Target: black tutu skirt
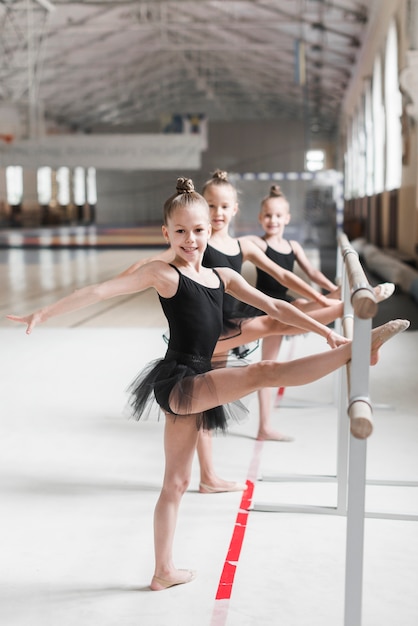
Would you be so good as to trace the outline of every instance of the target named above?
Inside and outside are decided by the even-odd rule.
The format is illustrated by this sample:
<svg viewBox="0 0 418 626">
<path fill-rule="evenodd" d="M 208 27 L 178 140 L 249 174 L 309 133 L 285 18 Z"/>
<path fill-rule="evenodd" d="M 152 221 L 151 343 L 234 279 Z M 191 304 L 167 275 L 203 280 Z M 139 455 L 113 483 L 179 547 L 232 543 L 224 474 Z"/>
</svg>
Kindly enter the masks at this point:
<svg viewBox="0 0 418 626">
<path fill-rule="evenodd" d="M 232 338 L 239 337 L 242 333 L 242 325 L 250 319 L 260 316 L 266 315 L 266 313 L 255 307 L 242 302 L 236 301 L 234 308 L 223 312 L 223 324 L 221 334 L 218 341 L 227 340 Z"/>
<path fill-rule="evenodd" d="M 219 361 L 178 352 L 169 349 L 164 358 L 153 361 L 148 364 L 131 384 L 128 389 L 130 396 L 129 403 L 133 417 L 138 420 L 142 417 L 147 417 L 155 401 L 162 410 L 180 419 L 191 414 L 191 408 L 194 395 L 194 378 L 218 367 L 225 366 L 225 360 Z M 239 400 L 226 405 L 215 406 L 197 415 L 197 429 L 225 431 L 230 420 L 240 421 L 247 416 L 248 410 L 241 401 Z M 169 403 L 170 394 L 175 386 L 176 392 L 181 400 L 181 413 L 174 413 L 171 409 Z M 211 383 L 210 379 L 206 378 L 209 391 L 212 397 L 216 399 L 216 390 Z"/>
</svg>

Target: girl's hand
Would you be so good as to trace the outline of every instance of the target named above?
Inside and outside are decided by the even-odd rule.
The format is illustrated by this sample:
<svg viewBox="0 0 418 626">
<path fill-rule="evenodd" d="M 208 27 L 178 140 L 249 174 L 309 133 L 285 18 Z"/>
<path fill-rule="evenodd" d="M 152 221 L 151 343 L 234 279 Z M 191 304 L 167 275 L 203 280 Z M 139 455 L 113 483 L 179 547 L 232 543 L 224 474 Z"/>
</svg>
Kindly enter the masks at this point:
<svg viewBox="0 0 418 626">
<path fill-rule="evenodd" d="M 6 318 L 20 323 L 27 324 L 26 334 L 30 334 L 32 330 L 36 325 L 42 321 L 40 313 L 35 313 L 25 316 L 7 315 Z"/>
<path fill-rule="evenodd" d="M 332 329 L 328 334 L 326 339 L 328 344 L 331 348 L 335 348 L 341 345 L 342 345 L 346 344 L 350 342 L 350 340 L 343 336 L 337 333 L 335 333 Z"/>
</svg>

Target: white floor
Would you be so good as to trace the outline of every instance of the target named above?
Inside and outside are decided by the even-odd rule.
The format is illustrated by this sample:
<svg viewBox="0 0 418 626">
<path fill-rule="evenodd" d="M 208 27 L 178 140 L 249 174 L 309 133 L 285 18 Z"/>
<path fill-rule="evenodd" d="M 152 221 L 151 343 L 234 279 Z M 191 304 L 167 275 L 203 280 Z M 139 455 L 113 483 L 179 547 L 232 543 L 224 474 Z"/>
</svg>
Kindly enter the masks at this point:
<svg viewBox="0 0 418 626">
<path fill-rule="evenodd" d="M 335 406 L 335 375 L 303 388 L 287 389 L 273 417 L 278 428 L 295 437 L 294 443 L 256 443 L 257 405 L 255 396 L 247 399 L 251 415 L 245 424 L 233 425 L 228 436 L 217 435 L 214 444 L 216 468 L 222 477 L 254 482 L 254 493 L 248 519 L 240 508 L 242 493 L 203 495 L 198 493 L 199 469 L 195 462 L 191 486 L 182 504 L 175 545 L 176 564 L 199 570 L 195 582 L 155 594 L 148 589 L 153 567 L 152 515 L 163 473 L 162 422 L 154 419 L 138 423 L 128 419 L 125 410 L 126 386 L 147 361 L 162 354 L 165 348 L 161 335 L 165 327 L 151 294 L 124 299 L 51 321 L 29 336 L 2 317 L 0 332 L 1 429 L 0 448 L 1 504 L 0 617 L 5 626 L 187 626 L 343 626 L 346 547 L 346 517 L 342 515 L 261 511 L 262 504 L 311 504 L 334 508 L 337 501 L 337 482 L 274 482 L 267 479 L 282 474 L 335 475 L 337 464 L 337 410 Z M 367 477 L 374 480 L 418 482 L 417 333 L 409 331 L 385 345 L 379 365 L 371 370 L 372 399 L 375 406 L 375 429 L 367 444 Z M 369 518 L 365 518 L 362 626 L 416 626 L 418 619 L 418 521 Z M 44 253 L 43 262 L 35 253 L 11 254 L 0 266 L 3 312 L 27 312 L 70 291 L 77 284 L 95 281 L 122 270 L 139 255 L 134 252 Z M 418 516 L 417 486 L 367 486 L 366 510 Z M 281 355 L 284 360 L 293 344 L 294 356 L 326 349 L 321 339 L 311 335 L 284 342 Z M 235 572 L 230 600 L 215 599 L 226 561 Z M 240 528 L 243 536 L 241 552 L 234 551 Z"/>
</svg>

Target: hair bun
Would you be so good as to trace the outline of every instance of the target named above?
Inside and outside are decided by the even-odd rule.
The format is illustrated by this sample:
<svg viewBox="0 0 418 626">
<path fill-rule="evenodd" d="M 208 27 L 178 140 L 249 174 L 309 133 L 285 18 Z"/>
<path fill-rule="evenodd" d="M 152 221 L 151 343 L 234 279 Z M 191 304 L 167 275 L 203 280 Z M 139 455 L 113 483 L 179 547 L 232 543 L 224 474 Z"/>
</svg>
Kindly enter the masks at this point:
<svg viewBox="0 0 418 626">
<path fill-rule="evenodd" d="M 176 190 L 179 194 L 188 193 L 194 192 L 194 185 L 192 180 L 188 178 L 182 177 L 177 178 Z"/>
<path fill-rule="evenodd" d="M 279 185 L 272 185 L 270 188 L 270 197 L 278 197 L 283 196 L 283 194 Z"/>
<path fill-rule="evenodd" d="M 215 179 L 226 181 L 228 181 L 228 177 L 227 172 L 219 169 L 216 169 L 213 173 L 212 178 Z"/>
</svg>

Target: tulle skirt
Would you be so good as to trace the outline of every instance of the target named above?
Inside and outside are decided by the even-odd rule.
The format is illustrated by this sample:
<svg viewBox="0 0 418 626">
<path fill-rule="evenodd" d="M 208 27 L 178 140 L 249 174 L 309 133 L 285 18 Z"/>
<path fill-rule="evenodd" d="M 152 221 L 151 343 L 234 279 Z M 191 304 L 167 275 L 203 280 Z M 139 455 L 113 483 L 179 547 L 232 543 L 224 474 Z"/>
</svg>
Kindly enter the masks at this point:
<svg viewBox="0 0 418 626">
<path fill-rule="evenodd" d="M 200 376 L 215 368 L 225 366 L 225 358 L 220 361 L 178 352 L 168 349 L 164 358 L 153 361 L 148 364 L 131 384 L 128 389 L 130 396 L 129 402 L 133 417 L 138 420 L 142 417 L 147 417 L 155 401 L 162 410 L 180 419 L 191 414 L 194 395 L 194 385 L 196 376 Z M 225 431 L 230 420 L 239 421 L 248 415 L 248 410 L 241 401 L 237 401 L 221 406 L 215 406 L 201 413 L 196 416 L 198 429 Z M 170 393 L 175 390 L 176 400 L 180 399 L 181 407 L 179 413 L 174 413 L 169 404 Z M 217 394 L 212 381 L 208 377 L 204 377 L 211 397 L 216 398 Z"/>
</svg>

